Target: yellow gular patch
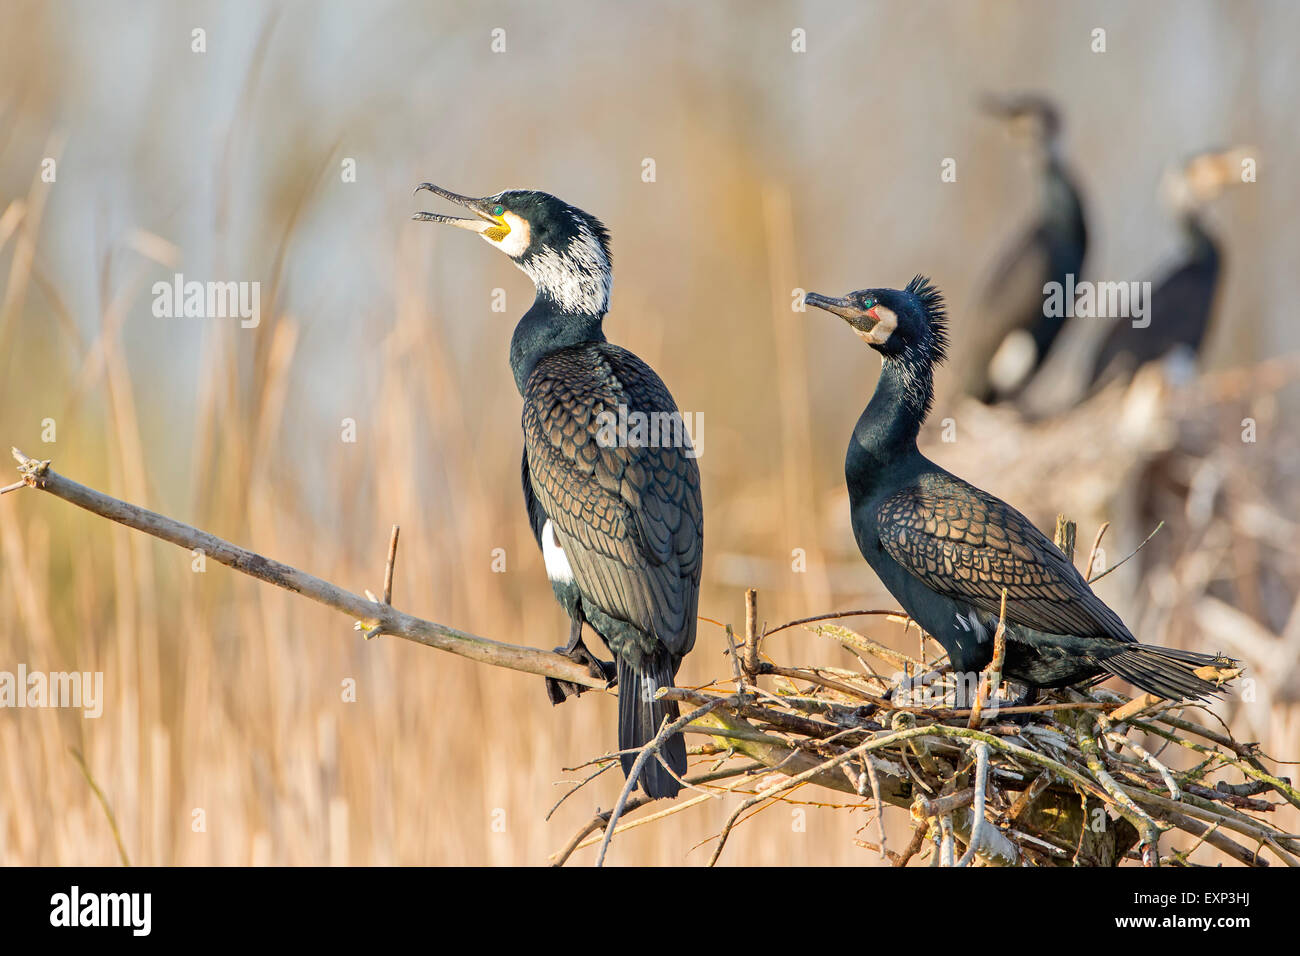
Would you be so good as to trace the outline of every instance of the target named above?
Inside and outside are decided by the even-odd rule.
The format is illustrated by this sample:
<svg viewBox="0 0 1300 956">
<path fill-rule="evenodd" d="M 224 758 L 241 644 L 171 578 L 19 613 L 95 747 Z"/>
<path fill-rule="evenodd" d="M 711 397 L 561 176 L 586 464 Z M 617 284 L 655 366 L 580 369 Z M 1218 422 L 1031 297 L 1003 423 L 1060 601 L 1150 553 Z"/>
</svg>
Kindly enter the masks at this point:
<svg viewBox="0 0 1300 956">
<path fill-rule="evenodd" d="M 877 317 L 878 321 L 869 333 L 858 333 L 867 343 L 884 346 L 897 327 L 898 322 L 896 313 L 882 305 L 877 305 L 871 310 Z"/>
<path fill-rule="evenodd" d="M 483 237 L 513 258 L 520 257 L 530 244 L 530 228 L 528 222 L 513 212 L 507 210 L 502 217 L 507 231 L 495 226 L 489 228 L 483 233 Z"/>
</svg>

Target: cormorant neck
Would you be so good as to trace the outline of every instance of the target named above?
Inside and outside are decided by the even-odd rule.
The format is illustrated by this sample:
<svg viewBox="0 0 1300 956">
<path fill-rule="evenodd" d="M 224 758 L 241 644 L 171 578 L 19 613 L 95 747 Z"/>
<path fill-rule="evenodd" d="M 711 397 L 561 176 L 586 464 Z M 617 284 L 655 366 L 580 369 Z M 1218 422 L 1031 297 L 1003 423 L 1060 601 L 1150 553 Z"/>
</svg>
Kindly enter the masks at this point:
<svg viewBox="0 0 1300 956">
<path fill-rule="evenodd" d="M 1191 207 L 1180 214 L 1180 223 L 1188 250 L 1189 257 L 1195 260 L 1217 264 L 1219 254 L 1217 242 L 1206 228 L 1199 210 Z"/>
<path fill-rule="evenodd" d="M 889 466 L 906 457 L 918 454 L 917 437 L 933 397 L 933 364 L 909 351 L 897 356 L 884 357 L 880 378 L 872 398 L 856 424 L 846 460 L 846 476 L 851 497 L 868 496 L 886 475 Z"/>
<path fill-rule="evenodd" d="M 558 350 L 587 342 L 606 342 L 602 326 L 604 312 L 597 313 L 565 310 L 546 290 L 539 288 L 534 304 L 519 321 L 512 336 L 510 351 L 510 362 L 518 390 L 522 395 L 528 378 L 540 360 Z"/>
<path fill-rule="evenodd" d="M 1044 169 L 1043 189 L 1046 212 L 1045 223 L 1049 229 L 1053 229 L 1063 234 L 1069 234 L 1084 231 L 1083 213 L 1077 190 L 1068 170 L 1057 154 L 1053 153 L 1049 156 Z"/>
</svg>

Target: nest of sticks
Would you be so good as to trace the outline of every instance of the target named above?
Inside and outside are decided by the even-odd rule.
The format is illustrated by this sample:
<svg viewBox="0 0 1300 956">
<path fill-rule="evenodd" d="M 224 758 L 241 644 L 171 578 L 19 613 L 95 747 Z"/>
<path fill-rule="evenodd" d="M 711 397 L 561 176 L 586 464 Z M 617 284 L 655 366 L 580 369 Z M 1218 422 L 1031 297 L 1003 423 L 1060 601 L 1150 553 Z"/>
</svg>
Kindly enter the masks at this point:
<svg viewBox="0 0 1300 956">
<path fill-rule="evenodd" d="M 682 716 L 639 753 L 638 764 L 653 758 L 660 742 L 674 731 L 705 735 L 705 744 L 689 748 L 698 759 L 680 800 L 640 818 L 624 816 L 650 803 L 628 785 L 614 810 L 596 814 L 551 861 L 561 865 L 580 847 L 601 842 L 599 864 L 615 832 L 650 823 L 719 796 L 743 795 L 716 838 L 710 863 L 716 863 L 749 815 L 805 786 L 816 785 L 853 796 L 837 805 L 868 812 L 857 843 L 897 866 L 1114 866 L 1130 860 L 1146 865 L 1192 866 L 1191 854 L 1206 843 L 1239 864 L 1265 867 L 1273 860 L 1300 866 L 1300 837 L 1270 822 L 1284 802 L 1300 809 L 1300 791 L 1265 766 L 1270 759 L 1255 744 L 1238 742 L 1205 703 L 1167 701 L 1147 694 L 1132 698 L 1101 687 L 1053 690 L 1032 705 L 1016 706 L 1000 675 L 1003 627 L 998 628 L 993 663 L 981 674 L 974 700 L 951 671 L 927 659 L 925 637 L 920 659 L 895 650 L 835 621 L 866 614 L 900 621 L 901 612 L 851 611 L 798 620 L 758 634 L 755 591 L 749 591 L 745 637 L 739 641 L 726 629 L 733 677 L 699 689 L 671 688 L 659 692 L 681 704 Z M 795 626 L 838 643 L 856 659 L 858 667 L 782 666 L 760 659 L 761 637 Z M 886 806 L 911 816 L 911 840 L 895 849 L 886 840 Z M 1228 663 L 1198 670 L 1202 677 L 1224 685 L 1241 671 Z M 589 763 L 595 770 L 560 802 L 618 761 L 614 754 Z"/>
</svg>

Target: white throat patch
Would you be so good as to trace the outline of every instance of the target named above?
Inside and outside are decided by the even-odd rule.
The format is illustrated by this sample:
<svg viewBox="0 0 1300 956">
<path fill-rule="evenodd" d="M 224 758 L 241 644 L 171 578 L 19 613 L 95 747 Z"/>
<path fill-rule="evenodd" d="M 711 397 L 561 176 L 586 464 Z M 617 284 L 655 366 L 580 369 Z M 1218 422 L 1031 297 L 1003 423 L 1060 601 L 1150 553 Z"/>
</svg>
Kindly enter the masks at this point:
<svg viewBox="0 0 1300 956">
<path fill-rule="evenodd" d="M 545 291 L 564 311 L 601 316 L 608 310 L 612 286 L 612 272 L 609 260 L 600 241 L 582 217 L 575 214 L 573 219 L 577 235 L 562 249 L 549 248 L 525 258 L 513 258 L 516 263 L 533 281 L 539 292 Z M 514 232 L 504 240 L 509 242 Z"/>
<path fill-rule="evenodd" d="M 501 241 L 495 241 L 484 235 L 485 240 L 496 246 L 512 258 L 518 258 L 528 247 L 531 240 L 531 230 L 527 221 L 510 211 L 506 211 L 502 217 L 509 228 L 508 234 Z"/>
</svg>

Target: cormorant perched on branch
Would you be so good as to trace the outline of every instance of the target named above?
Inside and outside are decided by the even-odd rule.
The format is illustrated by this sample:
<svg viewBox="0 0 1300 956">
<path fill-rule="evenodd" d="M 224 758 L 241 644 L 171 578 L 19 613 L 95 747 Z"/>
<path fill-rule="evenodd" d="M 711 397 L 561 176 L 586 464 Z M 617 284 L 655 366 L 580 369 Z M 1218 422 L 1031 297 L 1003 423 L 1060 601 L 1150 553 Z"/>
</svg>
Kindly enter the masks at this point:
<svg viewBox="0 0 1300 956">
<path fill-rule="evenodd" d="M 1065 286 L 1067 275 L 1079 279 L 1087 248 L 1087 230 L 1080 194 L 1060 155 L 1061 120 L 1058 109 L 1048 100 L 1038 95 L 986 96 L 981 103 L 986 111 L 1009 122 L 1013 133 L 1024 141 L 1041 178 L 1041 205 L 1034 224 L 1006 251 L 981 296 L 981 321 L 974 331 L 975 340 L 964 350 L 962 391 L 986 402 L 1015 397 L 1039 369 L 1066 320 L 1044 314 L 1044 285 L 1052 281 Z"/>
<path fill-rule="evenodd" d="M 688 434 L 678 426 L 671 441 L 644 442 L 634 429 L 624 442 L 609 425 L 609 415 L 678 416 L 673 397 L 654 371 L 633 353 L 607 342 L 601 325 L 608 309 L 612 279 L 607 230 L 597 218 L 544 192 L 511 189 L 482 199 L 464 197 L 427 183 L 418 186 L 472 211 L 474 219 L 422 212 L 413 218 L 469 229 L 509 256 L 535 283 L 537 299 L 515 327 L 509 360 L 524 403 L 522 481 L 526 506 L 556 597 L 572 619 L 570 644 L 556 650 L 588 665 L 596 675 L 609 679 L 610 671 L 587 651 L 581 637 L 584 621 L 598 633 L 616 656 L 619 691 L 619 749 L 638 750 L 655 737 L 663 721 L 678 718 L 678 704 L 655 698 L 658 688 L 671 686 L 681 661 L 694 644 L 702 555 L 702 508 L 700 475 Z M 640 784 L 651 798 L 676 796 L 680 785 L 658 760 L 650 760 L 642 771 Z M 660 750 L 662 760 L 680 777 L 687 772 L 687 755 L 683 736 L 675 733 Z M 582 689 L 549 678 L 546 684 L 553 704 Z M 630 771 L 636 752 L 620 757 L 625 774 Z"/>
<path fill-rule="evenodd" d="M 933 401 L 933 369 L 946 355 L 946 318 L 941 294 L 921 275 L 902 290 L 869 288 L 837 299 L 809 293 L 805 302 L 841 316 L 884 360 L 874 396 L 859 419 L 849 445 L 845 466 L 854 534 L 863 556 L 907 613 L 945 648 L 955 671 L 968 675 L 990 663 L 1003 588 L 1007 589 L 1007 639 L 1004 675 L 1034 688 L 1064 686 L 1107 674 L 1119 675 L 1147 692 L 1174 699 L 1213 694 L 1216 686 L 1196 675 L 1193 668 L 1217 662 L 1213 656 L 1137 643 L 1118 616 L 1098 598 L 1065 555 L 1017 510 L 930 462 L 917 448 L 917 435 Z"/>
<path fill-rule="evenodd" d="M 1141 365 L 1180 352 L 1191 366 L 1199 356 L 1210 326 L 1216 291 L 1222 271 L 1222 258 L 1219 243 L 1205 226 L 1203 213 L 1207 205 L 1232 184 L 1241 182 L 1241 163 L 1249 149 L 1204 152 L 1193 157 L 1179 169 L 1166 172 L 1161 188 L 1181 227 L 1185 246 L 1181 259 L 1152 290 L 1149 305 L 1149 323 L 1137 326 L 1125 318 L 1117 318 L 1098 351 L 1089 378 L 1090 385 L 1100 384 L 1102 379 L 1129 378 Z"/>
</svg>

